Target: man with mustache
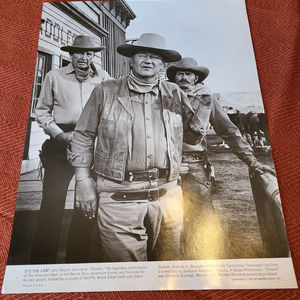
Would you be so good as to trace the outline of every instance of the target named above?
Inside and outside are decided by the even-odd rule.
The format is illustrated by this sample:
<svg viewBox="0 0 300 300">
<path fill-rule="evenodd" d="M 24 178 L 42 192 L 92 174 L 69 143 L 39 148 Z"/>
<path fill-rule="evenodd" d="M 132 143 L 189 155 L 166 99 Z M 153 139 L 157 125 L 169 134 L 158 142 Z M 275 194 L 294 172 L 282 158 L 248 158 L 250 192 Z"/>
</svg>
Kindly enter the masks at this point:
<svg viewBox="0 0 300 300">
<path fill-rule="evenodd" d="M 45 172 L 43 183 L 43 194 L 36 234 L 31 255 L 31 263 L 56 263 L 58 245 L 68 186 L 74 174 L 74 169 L 68 162 L 66 156 L 66 149 L 70 146 L 75 126 L 86 103 L 94 87 L 101 82 L 110 78 L 109 74 L 103 70 L 97 70 L 92 62 L 96 52 L 102 51 L 106 47 L 98 46 L 92 37 L 80 35 L 75 37 L 72 45 L 61 47 L 61 50 L 69 52 L 71 63 L 65 67 L 50 71 L 46 75 L 36 109 L 36 120 L 50 138 L 43 145 L 43 156 Z M 68 262 L 86 261 L 89 241 L 90 225 L 75 208 L 73 215 L 68 238 L 66 258 Z"/>
<path fill-rule="evenodd" d="M 69 158 L 75 168 L 76 188 L 76 204 L 88 218 L 97 218 L 98 230 L 102 261 L 111 262 L 124 261 L 173 260 L 179 259 L 181 233 L 182 229 L 182 197 L 181 188 L 178 184 L 183 135 L 183 131 L 189 132 L 188 138 L 197 140 L 201 134 L 198 131 L 196 111 L 194 115 L 185 95 L 176 84 L 158 80 L 158 74 L 163 71 L 164 63 L 181 60 L 181 56 L 177 51 L 166 49 L 165 40 L 162 36 L 152 33 L 145 33 L 133 44 L 123 44 L 117 47 L 117 53 L 130 58 L 131 72 L 127 77 L 104 82 L 95 88 L 76 126 Z M 93 164 L 98 177 L 96 182 L 90 177 L 90 169 Z M 97 144 L 94 152 L 94 141 L 97 137 Z"/>
<path fill-rule="evenodd" d="M 261 173 L 265 172 L 269 172 L 275 175 L 274 171 L 271 167 L 262 164 L 257 161 L 250 146 L 243 138 L 239 130 L 231 121 L 221 106 L 219 102 L 212 93 L 203 83 L 209 72 L 207 68 L 202 66 L 198 66 L 197 61 L 192 58 L 186 57 L 181 60 L 175 65 L 168 67 L 167 72 L 168 79 L 172 82 L 176 83 L 186 94 L 194 110 L 198 111 L 197 115 L 202 132 L 202 137 L 196 145 L 187 143 L 183 143 L 182 162 L 189 165 L 189 170 L 187 174 L 183 175 L 182 181 L 182 185 L 184 201 L 184 210 L 185 218 L 182 251 L 183 258 L 188 259 L 212 259 L 222 257 L 222 233 L 215 215 L 211 198 L 213 176 L 211 165 L 208 159 L 206 136 L 207 131 L 210 123 L 215 131 L 230 147 L 233 152 L 254 171 Z"/>
</svg>

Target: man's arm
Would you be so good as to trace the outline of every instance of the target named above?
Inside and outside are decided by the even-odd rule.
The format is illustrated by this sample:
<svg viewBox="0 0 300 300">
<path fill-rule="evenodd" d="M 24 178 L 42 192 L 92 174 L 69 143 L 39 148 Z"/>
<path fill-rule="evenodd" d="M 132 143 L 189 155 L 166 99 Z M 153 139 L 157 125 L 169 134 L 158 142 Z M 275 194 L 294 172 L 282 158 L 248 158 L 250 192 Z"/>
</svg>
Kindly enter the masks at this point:
<svg viewBox="0 0 300 300">
<path fill-rule="evenodd" d="M 102 89 L 98 86 L 93 91 L 80 117 L 75 129 L 71 146 L 71 151 L 68 151 L 68 159 L 75 169 L 75 183 L 76 181 L 75 189 L 76 191 L 75 204 L 78 209 L 82 210 L 83 214 L 91 219 L 95 217 L 97 206 L 97 196 L 96 185 L 91 176 L 91 168 L 93 164 L 94 150 L 94 142 L 98 132 L 98 127 L 101 111 Z"/>
<path fill-rule="evenodd" d="M 36 120 L 41 128 L 43 128 L 44 132 L 49 135 L 54 139 L 63 144 L 68 145 L 70 144 L 72 140 L 73 132 L 63 132 L 57 125 L 52 114 L 54 104 L 53 93 L 53 86 L 54 82 L 53 77 L 53 71 L 46 74 L 42 87 L 39 99 L 35 110 L 36 116 Z"/>
<path fill-rule="evenodd" d="M 275 175 L 275 171 L 270 167 L 268 165 L 264 165 L 259 162 L 254 155 L 253 150 L 247 142 L 242 136 L 238 128 L 231 121 L 226 113 L 223 109 L 218 101 L 213 100 L 210 122 L 216 132 L 230 147 L 234 154 L 235 154 L 244 162 L 249 166 L 247 167 L 254 169 L 261 174 L 265 172 L 268 172 Z"/>
<path fill-rule="evenodd" d="M 36 120 L 41 128 L 43 128 L 44 132 L 54 138 L 59 134 L 64 132 L 56 125 L 52 113 L 54 104 L 53 93 L 53 86 L 54 82 L 53 77 L 53 72 L 50 72 L 46 74 L 42 87 L 39 99 L 37 105 L 35 109 L 36 116 Z"/>
</svg>

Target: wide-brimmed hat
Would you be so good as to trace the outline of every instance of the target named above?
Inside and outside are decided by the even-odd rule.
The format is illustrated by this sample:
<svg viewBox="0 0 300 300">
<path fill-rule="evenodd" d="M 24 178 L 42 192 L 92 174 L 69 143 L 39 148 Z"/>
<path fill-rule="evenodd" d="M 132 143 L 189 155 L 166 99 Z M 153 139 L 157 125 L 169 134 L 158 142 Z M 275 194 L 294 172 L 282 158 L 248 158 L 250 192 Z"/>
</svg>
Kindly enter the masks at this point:
<svg viewBox="0 0 300 300">
<path fill-rule="evenodd" d="M 154 53 L 162 56 L 165 62 L 173 62 L 181 60 L 181 55 L 177 51 L 166 49 L 165 42 L 165 38 L 157 34 L 153 33 L 145 33 L 140 36 L 140 38 L 132 44 L 127 44 L 129 43 L 122 44 L 117 47 L 117 52 L 123 56 L 130 57 L 135 54 L 141 52 L 145 52 L 143 51 Z"/>
<path fill-rule="evenodd" d="M 175 76 L 177 71 L 182 71 L 180 70 L 186 71 L 190 71 L 194 73 L 198 76 L 198 82 L 196 83 L 200 83 L 208 76 L 209 72 L 209 69 L 203 66 L 198 66 L 197 62 L 195 59 L 188 57 L 184 57 L 186 58 L 182 58 L 176 65 L 169 66 L 166 71 L 168 79 L 172 82 L 175 82 Z"/>
<path fill-rule="evenodd" d="M 93 38 L 89 36 L 79 35 L 75 37 L 75 38 L 72 45 L 64 46 L 61 47 L 61 50 L 69 52 L 84 51 L 91 51 L 98 52 L 103 50 L 107 47 L 100 46 L 96 44 Z"/>
</svg>

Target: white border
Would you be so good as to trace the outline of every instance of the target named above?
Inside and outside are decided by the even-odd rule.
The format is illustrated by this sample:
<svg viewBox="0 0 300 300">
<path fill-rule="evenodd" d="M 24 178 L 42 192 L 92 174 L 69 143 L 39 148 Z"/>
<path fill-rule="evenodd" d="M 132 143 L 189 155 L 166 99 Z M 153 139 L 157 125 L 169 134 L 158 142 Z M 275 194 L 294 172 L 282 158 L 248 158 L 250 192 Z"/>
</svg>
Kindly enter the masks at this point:
<svg viewBox="0 0 300 300">
<path fill-rule="evenodd" d="M 236 259 L 218 260 L 186 261 L 145 262 L 72 264 L 38 265 L 8 265 L 6 269 L 2 290 L 3 294 L 16 293 L 29 293 L 115 291 L 150 290 L 231 289 L 268 289 L 297 288 L 297 283 L 291 258 Z M 239 18 L 243 21 L 244 27 L 243 42 L 248 44 L 251 52 L 249 59 L 253 60 L 252 70 L 255 77 L 254 81 L 259 89 L 247 17 L 244 0 L 234 2 L 240 9 Z M 227 17 L 223 10 L 228 5 L 232 5 L 230 0 L 212 0 L 205 3 L 219 3 L 225 6 L 220 7 L 223 16 Z M 204 57 L 203 46 L 200 44 L 194 49 L 201 54 L 201 61 L 210 61 Z M 210 49 L 216 49 L 216 52 L 210 51 L 213 61 L 221 47 L 213 47 L 206 45 Z M 228 77 L 232 82 L 231 76 L 235 74 L 232 63 Z M 218 72 L 216 67 L 210 78 L 214 79 Z M 188 46 L 175 37 L 177 41 L 184 47 Z M 200 15 L 201 11 L 197 10 L 198 16 L 197 21 L 201 20 Z M 214 90 L 218 91 L 218 87 L 211 83 Z M 196 1 L 189 0 L 188 5 Z M 202 10 L 202 14 L 206 14 L 206 10 Z M 206 27 L 213 26 L 209 22 Z M 149 22 L 151 29 L 154 24 Z M 165 26 L 161 26 L 162 32 Z M 229 68 L 223 68 L 227 72 Z M 171 23 L 166 21 L 165 25 Z M 169 49 L 173 48 L 172 43 Z M 178 49 L 175 44 L 174 49 Z M 243 67 L 243 72 L 246 73 Z"/>
<path fill-rule="evenodd" d="M 38 293 L 61 292 L 86 292 L 109 291 L 158 290 L 222 289 L 283 289 L 297 288 L 297 283 L 291 258 L 270 258 L 266 259 L 205 260 L 201 261 L 178 261 L 110 263 L 76 264 L 36 265 L 7 266 L 2 290 L 3 294 L 16 293 Z"/>
</svg>

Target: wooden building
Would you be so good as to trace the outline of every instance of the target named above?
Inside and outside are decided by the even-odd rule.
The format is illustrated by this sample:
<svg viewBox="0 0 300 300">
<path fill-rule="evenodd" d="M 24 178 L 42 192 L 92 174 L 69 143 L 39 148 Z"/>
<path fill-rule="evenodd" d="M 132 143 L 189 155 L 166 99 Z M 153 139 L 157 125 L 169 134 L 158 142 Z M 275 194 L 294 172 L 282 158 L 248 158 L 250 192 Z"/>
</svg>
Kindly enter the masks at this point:
<svg viewBox="0 0 300 300">
<path fill-rule="evenodd" d="M 125 33 L 130 21 L 136 16 L 124 0 L 118 0 L 116 1 L 54 2 L 44 3 L 42 13 L 40 32 L 32 97 L 30 112 L 27 129 L 21 173 L 27 172 L 37 168 L 39 161 L 39 151 L 43 142 L 47 137 L 34 119 L 35 117 L 35 109 L 46 73 L 53 69 L 62 67 L 68 64 L 70 60 L 68 53 L 60 50 L 61 46 L 72 44 L 76 35 L 88 35 L 93 37 L 98 44 L 107 47 L 104 51 L 97 53 L 93 61 L 97 68 L 101 68 L 107 71 L 112 77 L 116 78 L 129 73 L 129 68 L 128 59 L 116 53 L 116 47 L 120 44 L 126 42 Z"/>
</svg>

